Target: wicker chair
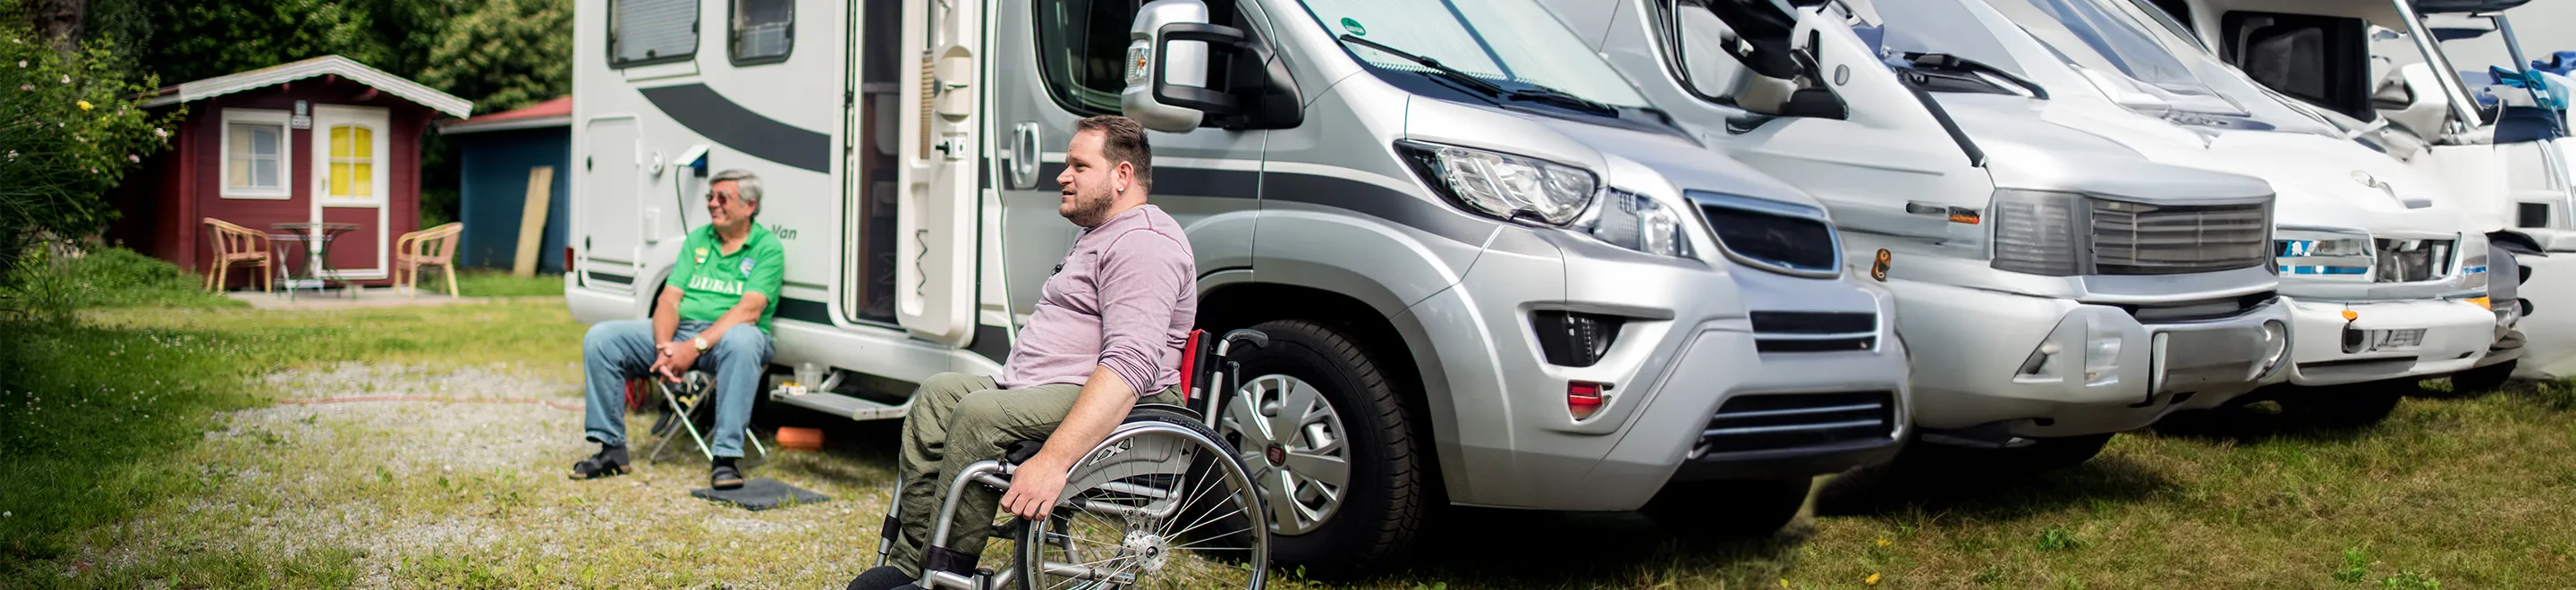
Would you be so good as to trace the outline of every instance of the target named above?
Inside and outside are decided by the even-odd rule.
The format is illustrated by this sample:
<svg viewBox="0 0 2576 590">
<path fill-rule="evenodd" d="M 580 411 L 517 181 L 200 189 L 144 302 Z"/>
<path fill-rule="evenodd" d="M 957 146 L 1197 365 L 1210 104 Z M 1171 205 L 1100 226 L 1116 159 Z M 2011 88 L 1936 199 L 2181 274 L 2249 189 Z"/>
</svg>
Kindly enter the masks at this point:
<svg viewBox="0 0 2576 590">
<path fill-rule="evenodd" d="M 453 259 L 455 244 L 462 228 L 461 222 L 453 222 L 435 227 L 405 234 L 397 239 L 394 268 L 397 286 L 408 287 L 410 296 L 416 298 L 420 270 L 424 267 L 438 267 L 444 275 L 450 297 L 458 297 Z"/>
<path fill-rule="evenodd" d="M 205 280 L 205 290 L 221 290 L 227 283 L 228 269 L 237 264 L 250 264 L 259 267 L 263 293 L 274 290 L 273 258 L 270 238 L 264 233 L 216 218 L 208 217 L 201 220 L 210 231 L 208 235 L 213 244 L 212 265 Z"/>
</svg>

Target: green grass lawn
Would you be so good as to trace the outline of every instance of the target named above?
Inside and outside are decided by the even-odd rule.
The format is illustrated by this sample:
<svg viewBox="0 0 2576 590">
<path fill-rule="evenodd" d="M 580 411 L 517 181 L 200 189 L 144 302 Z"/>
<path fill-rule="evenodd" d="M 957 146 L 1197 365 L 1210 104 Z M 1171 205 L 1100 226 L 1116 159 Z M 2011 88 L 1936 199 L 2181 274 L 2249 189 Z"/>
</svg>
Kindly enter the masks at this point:
<svg viewBox="0 0 2576 590">
<path fill-rule="evenodd" d="M 1704 539 L 1628 514 L 1571 514 L 1459 509 L 1442 514 L 1405 568 L 1350 587 L 1887 588 L 2566 588 L 2576 582 L 2576 389 L 2526 384 L 2478 398 L 2424 392 L 2376 427 L 2331 432 L 2277 427 L 2260 418 L 2219 432 L 2122 434 L 2099 458 L 2078 467 L 2015 481 L 1892 482 L 1868 471 L 1830 478 L 1797 524 L 1770 539 Z M 581 329 L 555 300 L 328 311 L 259 311 L 189 291 L 184 277 L 142 272 L 110 288 L 68 288 L 48 297 L 80 310 L 70 318 L 11 314 L 0 325 L 0 464 L 0 588 L 133 587 L 174 580 L 181 587 L 339 587 L 361 584 L 347 549 L 325 547 L 290 555 L 211 544 L 225 528 L 141 533 L 140 516 L 185 514 L 193 503 L 278 502 L 246 496 L 222 474 L 288 465 L 253 443 L 212 443 L 223 412 L 271 405 L 279 394 L 267 375 L 348 361 L 435 368 L 517 363 L 573 383 Z M 421 587 L 518 587 L 630 583 L 696 585 L 783 562 L 821 570 L 796 579 L 827 579 L 874 555 L 875 487 L 889 465 L 883 448 L 793 458 L 783 470 L 850 501 L 826 516 L 785 510 L 743 527 L 815 521 L 817 545 L 718 549 L 734 535 L 702 523 L 736 517 L 668 520 L 604 542 L 617 553 L 604 558 L 540 531 L 512 531 L 432 556 L 411 556 L 391 584 Z M 475 474 L 409 480 L 326 461 L 333 449 L 277 449 L 323 474 L 374 473 L 332 481 L 322 503 L 364 504 L 433 515 L 597 510 L 613 500 L 671 503 L 682 483 L 617 483 L 610 487 Z M 78 558 L 100 548 L 144 543 L 177 549 L 106 575 Z M 839 446 L 886 438 L 886 425 L 842 426 L 830 435 Z M 683 465 L 646 472 L 663 482 L 704 476 Z"/>
<path fill-rule="evenodd" d="M 515 277 L 505 270 L 481 269 L 465 269 L 458 273 L 456 284 L 459 295 L 465 297 L 527 297 L 542 296 L 561 297 L 564 292 L 562 275 L 539 273 L 529 278 Z M 446 279 L 436 271 L 426 273 L 420 285 L 424 292 L 444 292 L 447 287 Z"/>
</svg>

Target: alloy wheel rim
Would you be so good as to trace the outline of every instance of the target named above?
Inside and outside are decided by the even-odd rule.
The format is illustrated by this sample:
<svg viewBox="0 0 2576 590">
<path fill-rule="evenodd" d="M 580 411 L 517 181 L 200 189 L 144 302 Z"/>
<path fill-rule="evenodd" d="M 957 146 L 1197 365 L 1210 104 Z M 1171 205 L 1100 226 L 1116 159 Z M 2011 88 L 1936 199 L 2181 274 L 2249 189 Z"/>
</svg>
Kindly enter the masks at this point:
<svg viewBox="0 0 2576 590">
<path fill-rule="evenodd" d="M 1314 385 L 1290 375 L 1270 374 L 1251 379 L 1236 391 L 1219 421 L 1219 432 L 1233 440 L 1243 464 L 1253 467 L 1255 481 L 1271 514 L 1270 527 L 1274 534 L 1295 535 L 1311 532 L 1329 520 L 1343 503 L 1350 478 L 1349 448 L 1339 414 Z"/>
</svg>

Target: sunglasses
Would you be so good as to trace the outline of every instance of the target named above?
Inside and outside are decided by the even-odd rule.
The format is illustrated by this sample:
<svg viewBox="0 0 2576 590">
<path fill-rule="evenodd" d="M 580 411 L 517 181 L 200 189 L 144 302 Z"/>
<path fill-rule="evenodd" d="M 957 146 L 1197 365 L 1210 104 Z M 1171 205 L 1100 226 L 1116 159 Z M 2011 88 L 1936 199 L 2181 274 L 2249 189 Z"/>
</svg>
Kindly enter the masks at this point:
<svg viewBox="0 0 2576 590">
<path fill-rule="evenodd" d="M 710 191 L 707 198 L 709 203 L 715 205 L 720 205 L 741 200 L 737 193 L 724 191 Z"/>
</svg>

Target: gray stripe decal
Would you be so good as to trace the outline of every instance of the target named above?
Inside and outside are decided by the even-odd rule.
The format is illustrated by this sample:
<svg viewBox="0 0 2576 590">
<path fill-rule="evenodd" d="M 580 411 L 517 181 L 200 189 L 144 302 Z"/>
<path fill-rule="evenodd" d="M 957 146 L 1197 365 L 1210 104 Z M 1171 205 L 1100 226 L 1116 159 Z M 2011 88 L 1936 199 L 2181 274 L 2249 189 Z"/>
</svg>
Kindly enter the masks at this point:
<svg viewBox="0 0 2576 590">
<path fill-rule="evenodd" d="M 995 326 L 978 324 L 975 328 L 974 338 L 967 349 L 998 363 L 1007 363 L 1010 348 L 1009 335 L 1004 328 Z"/>
<path fill-rule="evenodd" d="M 1499 221 L 1489 220 L 1371 183 L 1330 176 L 1299 173 L 1197 168 L 1159 167 L 1154 170 L 1155 193 L 1205 198 L 1250 199 L 1265 198 L 1323 206 L 1364 214 L 1464 243 L 1483 244 Z M 1052 179 L 1064 169 L 1061 162 L 1042 165 L 1043 178 Z"/>
<path fill-rule="evenodd" d="M 824 302 L 788 297 L 779 301 L 773 314 L 774 318 L 803 321 L 825 326 L 834 325 L 828 311 L 828 305 Z"/>
<path fill-rule="evenodd" d="M 828 135 L 787 124 L 756 113 L 724 97 L 704 84 L 680 85 L 640 89 L 641 93 L 658 109 L 692 131 L 715 142 L 752 156 L 798 168 L 826 173 L 830 171 L 832 152 Z"/>
<path fill-rule="evenodd" d="M 620 284 L 627 284 L 631 285 L 634 281 L 634 278 L 630 276 L 593 271 L 586 273 L 590 279 L 598 281 Z"/>
</svg>

